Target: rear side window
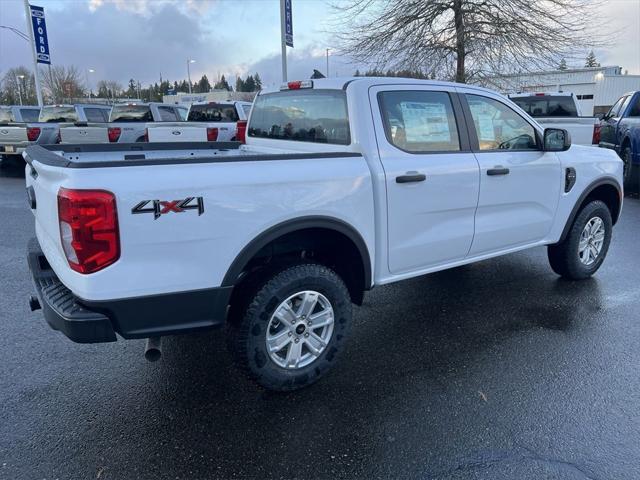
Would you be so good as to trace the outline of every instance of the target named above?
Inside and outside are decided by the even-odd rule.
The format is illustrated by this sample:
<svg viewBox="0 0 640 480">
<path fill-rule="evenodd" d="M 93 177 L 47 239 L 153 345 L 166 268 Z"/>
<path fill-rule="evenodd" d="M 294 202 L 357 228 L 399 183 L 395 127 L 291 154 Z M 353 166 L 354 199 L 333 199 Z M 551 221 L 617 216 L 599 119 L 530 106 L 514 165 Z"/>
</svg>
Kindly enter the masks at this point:
<svg viewBox="0 0 640 480">
<path fill-rule="evenodd" d="M 185 121 L 187 119 L 188 109 L 186 108 L 180 107 L 176 107 L 176 111 L 177 111 L 181 121 Z"/>
<path fill-rule="evenodd" d="M 613 105 L 609 111 L 606 116 L 608 118 L 613 118 L 617 117 L 620 111 L 622 106 L 625 102 L 627 98 L 627 96 L 623 96 L 625 97 L 622 97 Z"/>
<path fill-rule="evenodd" d="M 171 122 L 180 121 L 179 117 L 174 109 L 170 107 L 158 107 L 158 112 L 160 116 L 160 121 L 167 122 Z"/>
<path fill-rule="evenodd" d="M 188 121 L 215 122 L 237 122 L 239 119 L 234 105 L 230 105 L 211 103 L 210 104 L 200 105 L 192 105 L 191 109 L 188 116 Z"/>
<path fill-rule="evenodd" d="M 110 122 L 148 122 L 153 121 L 153 119 L 149 105 L 117 105 L 112 108 L 110 118 Z"/>
<path fill-rule="evenodd" d="M 88 122 L 106 122 L 108 119 L 108 115 L 106 111 L 102 109 L 94 108 L 84 108 L 84 112 Z"/>
<path fill-rule="evenodd" d="M 43 107 L 39 116 L 39 122 L 74 122 L 78 121 L 78 117 L 76 113 L 75 107 L 71 106 L 67 107 L 53 106 L 46 106 Z"/>
<path fill-rule="evenodd" d="M 242 108 L 246 117 L 248 118 L 250 114 L 251 109 L 251 105 L 245 105 L 247 104 L 243 105 L 242 104 Z"/>
<path fill-rule="evenodd" d="M 460 151 L 459 136 L 454 113 L 449 94 L 445 92 L 421 91 L 393 91 L 391 92 L 380 92 L 378 96 L 386 135 L 389 142 L 401 149 L 411 153 L 422 153 L 444 151 Z"/>
<path fill-rule="evenodd" d="M 20 111 L 22 118 L 24 122 L 37 122 L 39 117 L 39 110 L 35 109 L 21 109 Z"/>
<path fill-rule="evenodd" d="M 267 94 L 258 96 L 255 101 L 248 130 L 249 136 L 254 137 L 306 142 L 346 145 L 350 144 L 350 133 L 345 92 L 337 90 L 310 90 L 294 90 Z"/>
<path fill-rule="evenodd" d="M 578 113 L 572 96 L 558 96 L 546 95 L 542 96 L 516 97 L 512 99 L 519 107 L 533 117 L 577 117 Z"/>
</svg>

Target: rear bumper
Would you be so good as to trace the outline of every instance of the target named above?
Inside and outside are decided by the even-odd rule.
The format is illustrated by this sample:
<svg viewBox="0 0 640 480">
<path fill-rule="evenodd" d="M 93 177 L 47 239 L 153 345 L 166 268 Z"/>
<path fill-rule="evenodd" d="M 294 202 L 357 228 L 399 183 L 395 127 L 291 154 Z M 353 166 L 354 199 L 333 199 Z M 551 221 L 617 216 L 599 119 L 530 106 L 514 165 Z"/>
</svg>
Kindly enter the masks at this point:
<svg viewBox="0 0 640 480">
<path fill-rule="evenodd" d="M 28 143 L 12 145 L 7 144 L 3 145 L 0 145 L 0 155 L 21 155 L 29 145 Z"/>
<path fill-rule="evenodd" d="M 232 287 L 223 287 L 193 291 L 105 301 L 89 301 L 78 298 L 62 284 L 48 263 L 36 238 L 32 238 L 28 245 L 27 257 L 37 297 L 47 322 L 53 329 L 61 332 L 74 342 L 83 343 L 96 343 L 117 341 L 116 333 L 125 338 L 143 338 L 194 332 L 213 328 L 224 324 Z"/>
</svg>

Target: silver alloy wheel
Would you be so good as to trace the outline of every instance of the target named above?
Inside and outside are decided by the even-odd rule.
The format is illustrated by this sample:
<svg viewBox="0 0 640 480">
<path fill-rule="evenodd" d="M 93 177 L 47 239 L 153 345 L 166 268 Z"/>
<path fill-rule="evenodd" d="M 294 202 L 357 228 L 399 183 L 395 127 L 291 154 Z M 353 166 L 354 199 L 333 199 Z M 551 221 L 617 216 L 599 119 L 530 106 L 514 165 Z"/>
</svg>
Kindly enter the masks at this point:
<svg viewBox="0 0 640 480">
<path fill-rule="evenodd" d="M 602 249 L 605 238 L 605 223 L 601 218 L 596 216 L 590 219 L 586 224 L 581 234 L 578 248 L 578 252 L 581 262 L 588 266 L 592 265 L 597 259 Z"/>
<path fill-rule="evenodd" d="M 281 367 L 289 369 L 298 369 L 309 365 L 319 357 L 328 345 L 332 335 L 334 324 L 334 312 L 331 304 L 327 298 L 319 292 L 308 290 L 293 294 L 281 303 L 275 310 L 267 326 L 266 345 L 271 360 Z"/>
</svg>

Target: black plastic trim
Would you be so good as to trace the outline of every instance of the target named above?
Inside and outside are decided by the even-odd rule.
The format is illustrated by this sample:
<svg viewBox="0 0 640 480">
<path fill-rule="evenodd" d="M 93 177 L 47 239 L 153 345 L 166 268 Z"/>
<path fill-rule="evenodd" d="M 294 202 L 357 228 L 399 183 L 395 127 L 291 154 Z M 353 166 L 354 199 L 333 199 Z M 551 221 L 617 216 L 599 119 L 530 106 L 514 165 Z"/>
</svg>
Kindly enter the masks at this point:
<svg viewBox="0 0 640 480">
<path fill-rule="evenodd" d="M 225 323 L 227 310 L 233 287 L 222 287 L 104 301 L 91 301 L 79 298 L 63 285 L 49 265 L 35 237 L 29 241 L 27 257 L 38 299 L 47 322 L 54 329 L 60 331 L 73 341 L 80 343 L 92 343 L 111 342 L 116 340 L 116 332 L 125 338 L 142 338 L 195 332 L 221 326 Z"/>
<path fill-rule="evenodd" d="M 137 159 L 141 154 L 136 154 L 136 159 L 126 159 L 130 156 L 126 154 L 124 160 L 86 161 L 79 162 L 64 157 L 53 152 L 60 151 L 67 154 L 97 152 L 115 152 L 173 150 L 227 150 L 236 149 L 240 146 L 240 142 L 216 142 L 198 143 L 186 142 L 182 143 L 174 142 L 172 143 L 128 144 L 54 145 L 43 146 L 39 145 L 26 148 L 25 160 L 31 165 L 34 160 L 42 164 L 64 168 L 102 168 L 159 165 L 188 164 L 223 163 L 288 160 L 303 160 L 325 158 L 339 158 L 362 157 L 362 153 L 352 152 L 334 152 L 312 153 L 238 155 L 226 156 L 213 153 L 211 157 L 143 159 Z"/>
<path fill-rule="evenodd" d="M 353 227 L 342 221 L 331 217 L 315 216 L 309 216 L 283 222 L 268 229 L 245 246 L 237 256 L 227 271 L 221 286 L 233 286 L 247 264 L 264 246 L 286 234 L 305 229 L 314 228 L 323 228 L 336 231 L 345 235 L 357 246 L 364 266 L 364 284 L 366 291 L 372 287 L 372 276 L 370 255 L 366 244 L 361 236 Z"/>
<path fill-rule="evenodd" d="M 577 200 L 569 216 L 559 240 L 560 243 L 566 238 L 575 218 L 579 212 L 580 207 L 589 194 L 590 194 L 597 188 L 604 185 L 611 185 L 617 189 L 620 201 L 622 201 L 622 189 L 615 179 L 611 178 L 607 178 L 603 179 L 598 179 L 587 186 Z M 615 225 L 619 217 L 621 208 L 619 210 L 616 216 L 612 218 L 613 225 Z"/>
</svg>

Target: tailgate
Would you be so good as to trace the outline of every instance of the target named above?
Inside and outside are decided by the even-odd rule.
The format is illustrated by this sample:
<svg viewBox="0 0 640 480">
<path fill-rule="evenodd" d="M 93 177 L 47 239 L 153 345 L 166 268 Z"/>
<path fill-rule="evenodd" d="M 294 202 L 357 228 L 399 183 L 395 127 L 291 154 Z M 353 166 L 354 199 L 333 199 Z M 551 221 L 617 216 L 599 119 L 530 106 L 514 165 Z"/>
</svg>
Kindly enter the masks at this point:
<svg viewBox="0 0 640 480">
<path fill-rule="evenodd" d="M 147 130 L 149 142 L 207 142 L 207 130 L 206 125 L 200 126 L 180 126 L 150 125 Z"/>
<path fill-rule="evenodd" d="M 107 143 L 109 142 L 108 135 L 108 130 L 106 126 L 70 126 L 68 127 L 62 127 L 60 130 L 61 143 L 68 144 L 84 144 Z"/>
<path fill-rule="evenodd" d="M 27 130 L 26 126 L 17 126 L 0 126 L 0 145 L 23 143 L 28 141 L 27 134 Z"/>
</svg>

